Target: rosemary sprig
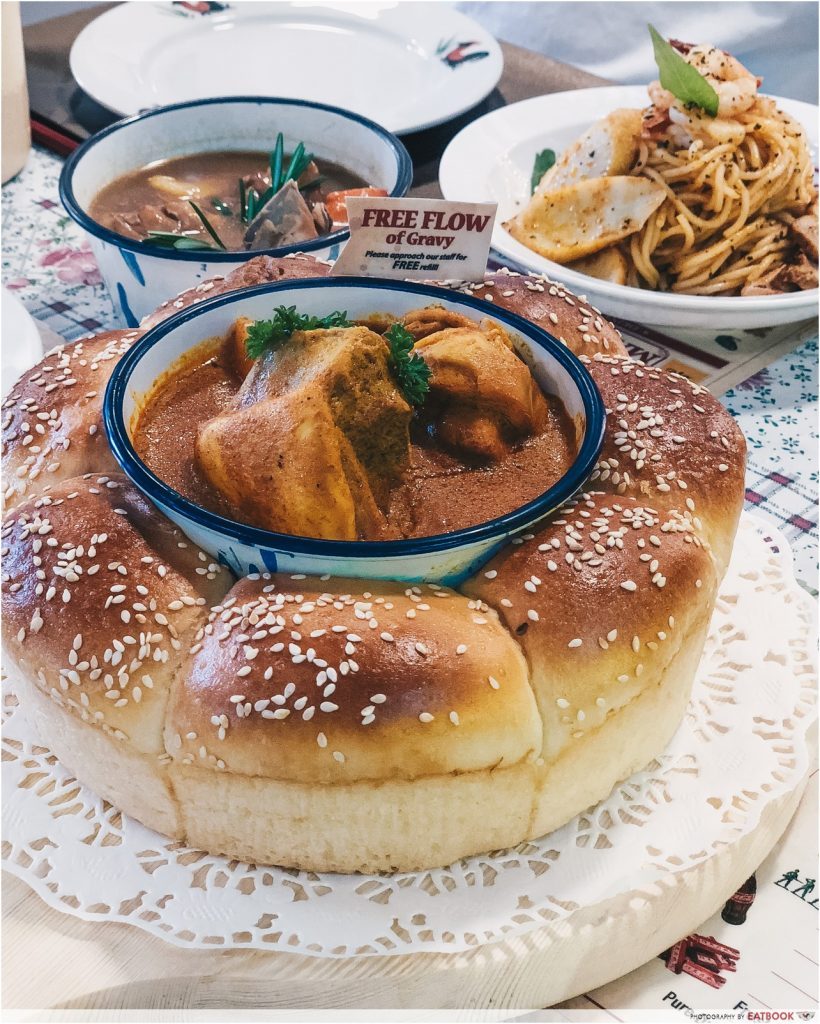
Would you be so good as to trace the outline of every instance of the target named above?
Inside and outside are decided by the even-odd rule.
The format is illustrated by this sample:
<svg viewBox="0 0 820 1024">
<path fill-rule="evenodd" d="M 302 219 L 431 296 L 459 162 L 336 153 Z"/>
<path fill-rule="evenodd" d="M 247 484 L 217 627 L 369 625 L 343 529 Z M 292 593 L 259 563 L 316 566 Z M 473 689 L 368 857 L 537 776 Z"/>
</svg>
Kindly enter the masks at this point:
<svg viewBox="0 0 820 1024">
<path fill-rule="evenodd" d="M 240 177 L 238 182 L 239 188 L 240 217 L 243 223 L 248 223 L 247 212 L 247 201 L 246 188 L 244 179 Z"/>
<path fill-rule="evenodd" d="M 281 132 L 277 136 L 276 144 L 269 161 L 271 174 L 271 188 L 274 192 L 278 190 L 278 185 L 281 174 L 282 166 L 284 155 L 284 138 Z"/>
<path fill-rule="evenodd" d="M 248 222 L 249 223 L 254 220 L 261 206 L 259 193 L 254 188 L 249 188 L 247 196 L 248 212 L 247 210 Z"/>
<path fill-rule="evenodd" d="M 215 230 L 210 223 L 208 219 L 198 205 L 191 200 L 188 200 L 189 204 L 199 218 L 202 223 L 204 228 L 214 241 L 219 249 L 225 251 L 226 247 Z"/>
<path fill-rule="evenodd" d="M 151 230 L 143 241 L 161 248 L 175 249 L 180 251 L 191 250 L 213 250 L 213 246 L 203 240 L 186 235 L 180 235 L 170 232 Z"/>
<path fill-rule="evenodd" d="M 233 209 L 226 203 L 218 197 L 211 197 L 211 204 L 215 210 L 224 216 L 233 216 Z"/>
<path fill-rule="evenodd" d="M 302 157 L 298 165 L 293 168 L 292 173 L 293 179 L 298 182 L 298 180 L 314 159 L 314 154 L 311 152 L 303 152 Z"/>
<path fill-rule="evenodd" d="M 274 149 L 269 153 L 269 164 L 271 179 L 271 186 L 261 195 L 255 189 L 246 187 L 243 179 L 239 178 L 239 199 L 241 220 L 246 224 L 251 223 L 263 206 L 290 180 L 298 181 L 313 159 L 313 153 L 306 152 L 303 141 L 298 143 L 289 161 L 287 168 L 283 172 L 284 158 L 284 135 L 280 132 L 277 137 Z M 322 175 L 305 187 L 310 187 L 322 180 Z"/>
<path fill-rule="evenodd" d="M 415 341 L 414 337 L 401 323 L 396 322 L 383 334 L 390 347 L 389 365 L 397 385 L 410 405 L 418 407 L 423 405 L 430 388 L 429 383 L 431 372 L 425 361 L 417 354 L 411 354 Z"/>
<path fill-rule="evenodd" d="M 303 162 L 305 154 L 305 148 L 303 143 L 300 141 L 291 157 L 287 170 L 280 186 L 285 184 L 285 182 L 292 178 L 295 180 L 299 177 L 302 171 L 307 164 Z"/>
<path fill-rule="evenodd" d="M 323 317 L 318 317 L 297 313 L 295 306 L 277 306 L 271 319 L 256 321 L 248 329 L 246 343 L 246 351 L 249 358 L 256 359 L 266 351 L 277 347 L 289 339 L 295 332 L 338 327 L 350 327 L 354 324 L 347 320 L 346 312 L 335 311 Z"/>
<path fill-rule="evenodd" d="M 174 249 L 179 251 L 219 249 L 226 252 L 226 247 L 204 213 L 194 201 L 187 200 L 197 215 L 206 231 L 216 244 L 212 245 L 203 239 L 193 237 L 189 235 L 155 230 L 149 231 L 144 241 L 162 248 Z"/>
</svg>

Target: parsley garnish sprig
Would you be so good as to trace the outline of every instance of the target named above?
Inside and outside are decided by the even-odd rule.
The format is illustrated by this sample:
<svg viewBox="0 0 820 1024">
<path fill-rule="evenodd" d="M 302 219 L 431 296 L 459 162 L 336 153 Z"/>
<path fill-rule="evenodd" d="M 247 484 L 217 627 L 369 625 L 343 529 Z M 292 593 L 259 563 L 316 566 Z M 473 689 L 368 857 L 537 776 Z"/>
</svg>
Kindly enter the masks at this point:
<svg viewBox="0 0 820 1024">
<path fill-rule="evenodd" d="M 389 365 L 397 385 L 410 405 L 417 407 L 423 405 L 430 387 L 429 383 L 431 372 L 425 361 L 418 354 L 411 354 L 415 341 L 414 337 L 401 323 L 396 322 L 386 331 L 384 336 L 390 347 Z"/>
<path fill-rule="evenodd" d="M 276 348 L 291 337 L 295 332 L 338 327 L 351 327 L 353 323 L 347 320 L 346 312 L 334 311 L 324 317 L 318 317 L 297 313 L 295 306 L 279 306 L 274 309 L 274 315 L 271 319 L 256 321 L 248 329 L 246 343 L 247 354 L 252 359 L 256 359 L 268 349 Z"/>
</svg>

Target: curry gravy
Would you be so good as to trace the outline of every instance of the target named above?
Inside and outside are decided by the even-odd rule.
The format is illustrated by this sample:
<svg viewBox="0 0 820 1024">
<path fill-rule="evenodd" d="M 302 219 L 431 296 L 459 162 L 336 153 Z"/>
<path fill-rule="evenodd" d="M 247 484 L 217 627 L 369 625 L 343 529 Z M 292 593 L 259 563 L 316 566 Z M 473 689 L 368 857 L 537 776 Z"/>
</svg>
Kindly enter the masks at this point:
<svg viewBox="0 0 820 1024">
<path fill-rule="evenodd" d="M 393 488 L 386 514 L 394 538 L 417 538 L 455 531 L 495 519 L 536 498 L 565 473 L 575 458 L 574 428 L 559 399 L 549 396 L 546 425 L 539 434 L 512 445 L 505 457 L 496 462 L 471 464 L 439 447 L 421 421 L 411 426 L 410 463 L 399 485 Z M 194 352 L 194 358 L 172 369 L 152 392 L 137 417 L 132 434 L 136 453 L 157 476 L 190 500 L 223 516 L 247 522 L 208 482 L 195 461 L 195 442 L 200 425 L 228 409 L 241 384 L 222 355 L 205 346 Z"/>
</svg>

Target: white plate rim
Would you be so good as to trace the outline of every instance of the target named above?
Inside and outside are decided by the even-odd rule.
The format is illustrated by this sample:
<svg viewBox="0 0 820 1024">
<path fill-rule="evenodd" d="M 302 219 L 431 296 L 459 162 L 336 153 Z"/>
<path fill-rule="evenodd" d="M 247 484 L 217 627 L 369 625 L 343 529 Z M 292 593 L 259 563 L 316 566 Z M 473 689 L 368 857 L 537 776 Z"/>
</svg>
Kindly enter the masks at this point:
<svg viewBox="0 0 820 1024">
<path fill-rule="evenodd" d="M 434 111 L 419 109 L 409 121 L 383 125 L 396 134 L 407 134 L 436 126 L 454 118 L 476 106 L 496 87 L 503 71 L 504 59 L 499 42 L 476 22 L 447 3 L 401 2 L 365 2 L 351 3 L 316 0 L 276 0 L 272 2 L 231 2 L 225 12 L 205 16 L 210 20 L 198 24 L 224 25 L 232 18 L 268 16 L 273 19 L 309 9 L 313 16 L 325 9 L 332 11 L 335 18 L 368 18 L 368 23 L 385 18 L 394 33 L 404 33 L 404 37 L 438 64 L 440 59 L 435 53 L 436 42 L 451 37 L 469 38 L 489 54 L 485 59 L 461 64 L 453 70 L 452 88 L 443 93 Z M 170 39 L 185 32 L 189 18 L 168 18 L 167 3 L 129 0 L 97 16 L 81 31 L 72 44 L 69 60 L 71 72 L 80 88 L 97 102 L 116 113 L 126 116 L 145 109 L 132 90 L 139 85 L 137 67 L 142 51 L 137 48 L 142 41 L 156 43 L 158 32 Z M 121 75 L 113 82 L 98 65 L 100 54 L 107 49 L 114 52 Z M 334 97 L 328 96 L 322 101 L 339 106 Z M 436 18 L 428 17 L 434 5 Z M 357 110 L 365 116 L 372 116 L 365 110 Z M 426 40 L 426 46 L 420 46 L 419 39 Z M 149 105 L 156 105 L 151 95 Z M 209 95 L 222 95 L 216 90 Z"/>
<path fill-rule="evenodd" d="M 692 322 L 697 314 L 719 315 L 723 324 L 731 322 L 738 328 L 745 322 L 759 327 L 759 315 L 772 316 L 776 311 L 787 316 L 779 322 L 794 321 L 811 316 L 818 303 L 818 289 L 767 297 L 697 296 L 650 291 L 598 280 L 541 257 L 518 242 L 502 227 L 500 214 L 494 229 L 492 244 L 495 251 L 525 269 L 561 280 L 574 290 L 587 292 L 603 305 L 632 306 L 632 316 L 646 311 L 651 322 L 681 325 Z M 553 93 L 531 98 L 493 111 L 472 122 L 454 137 L 441 157 L 439 184 L 445 198 L 458 198 L 464 201 L 495 201 L 498 197 L 488 192 L 487 167 L 480 167 L 476 159 L 487 140 L 514 134 L 517 126 L 529 122 L 533 139 L 544 132 L 538 128 L 563 109 L 578 111 L 578 119 L 592 121 L 621 106 L 645 106 L 647 101 L 646 87 L 639 86 L 607 86 Z M 818 147 L 817 124 L 819 111 L 817 106 L 801 101 L 774 96 L 776 103 L 802 122 L 814 150 Z M 526 137 L 517 135 L 516 145 L 526 141 Z M 679 314 L 672 319 L 664 321 L 664 315 Z"/>
</svg>

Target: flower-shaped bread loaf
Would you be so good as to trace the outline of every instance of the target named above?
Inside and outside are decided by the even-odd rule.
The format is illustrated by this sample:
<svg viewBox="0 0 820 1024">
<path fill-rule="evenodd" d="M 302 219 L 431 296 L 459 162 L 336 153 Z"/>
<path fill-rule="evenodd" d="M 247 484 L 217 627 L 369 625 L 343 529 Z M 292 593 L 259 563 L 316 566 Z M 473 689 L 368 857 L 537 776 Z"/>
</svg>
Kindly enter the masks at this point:
<svg viewBox="0 0 820 1024">
<path fill-rule="evenodd" d="M 4 645 L 45 741 L 85 784 L 158 831 L 219 854 L 313 870 L 365 871 L 421 869 L 537 837 L 569 820 L 663 750 L 684 712 L 742 505 L 745 443 L 731 417 L 707 391 L 682 377 L 629 360 L 616 329 L 588 304 L 547 279 L 500 272 L 466 288 L 474 295 L 527 317 L 556 335 L 585 362 L 604 399 L 608 416 L 603 452 L 583 492 L 532 533 L 516 538 L 460 588 L 273 574 L 234 581 L 116 473 L 100 427 L 102 393 L 111 368 L 140 332 L 114 332 L 53 352 L 18 382 L 2 410 L 8 513 L 4 528 Z M 200 285 L 148 318 L 151 323 L 213 293 L 289 276 L 324 275 L 328 267 L 304 257 L 275 261 L 261 256 L 221 281 Z"/>
</svg>

